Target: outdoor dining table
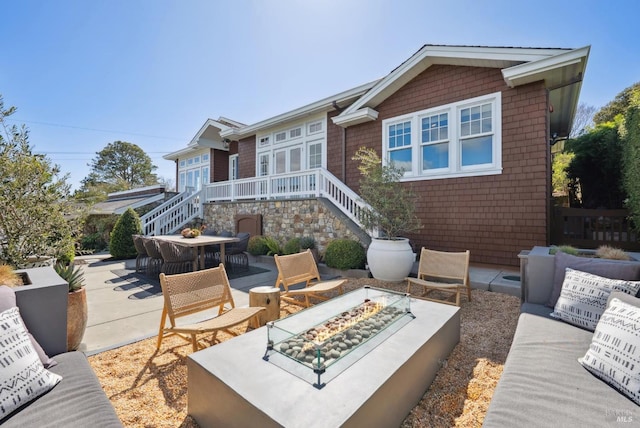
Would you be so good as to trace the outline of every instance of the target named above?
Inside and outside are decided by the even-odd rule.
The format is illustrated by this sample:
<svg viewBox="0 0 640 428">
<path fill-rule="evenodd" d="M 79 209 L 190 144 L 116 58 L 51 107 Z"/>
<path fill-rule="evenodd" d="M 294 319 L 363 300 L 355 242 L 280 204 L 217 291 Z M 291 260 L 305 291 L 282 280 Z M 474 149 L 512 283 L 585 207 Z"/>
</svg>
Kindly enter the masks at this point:
<svg viewBox="0 0 640 428">
<path fill-rule="evenodd" d="M 192 238 L 186 238 L 180 235 L 159 235 L 152 238 L 167 241 L 184 247 L 195 248 L 197 252 L 197 257 L 193 264 L 193 271 L 198 270 L 198 264 L 200 269 L 205 269 L 205 246 L 210 245 L 219 245 L 220 249 L 220 259 L 224 264 L 225 256 L 225 247 L 227 243 L 237 242 L 240 240 L 235 237 L 227 237 L 206 235 L 202 235 Z"/>
</svg>

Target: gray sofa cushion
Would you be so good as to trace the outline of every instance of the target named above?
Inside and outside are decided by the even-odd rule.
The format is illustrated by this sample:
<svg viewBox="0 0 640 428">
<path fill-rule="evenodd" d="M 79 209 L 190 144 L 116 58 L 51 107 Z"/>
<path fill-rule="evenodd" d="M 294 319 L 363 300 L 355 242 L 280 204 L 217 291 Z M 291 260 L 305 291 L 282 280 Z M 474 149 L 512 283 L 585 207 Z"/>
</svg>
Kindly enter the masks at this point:
<svg viewBox="0 0 640 428">
<path fill-rule="evenodd" d="M 484 427 L 543 426 L 576 426 L 621 427 L 617 419 L 621 414 L 640 415 L 640 407 L 624 396 L 591 374 L 579 364 L 578 359 L 584 355 L 591 342 L 592 333 L 559 321 L 523 312 L 520 317 L 503 373 L 494 394 L 484 422 Z"/>
<path fill-rule="evenodd" d="M 48 427 L 89 427 L 94 428 L 123 427 L 103 390 L 85 355 L 80 352 L 70 352 L 54 356 L 58 364 L 49 370 L 64 378 L 52 390 L 15 412 L 2 424 L 3 428 Z"/>
<path fill-rule="evenodd" d="M 587 370 L 631 399 L 637 404 L 640 404 L 640 367 L 638 363 L 640 356 L 640 301 L 632 305 L 617 298 L 612 298 L 600 319 L 594 332 L 591 345 L 584 357 L 578 360 Z"/>
<path fill-rule="evenodd" d="M 565 275 L 566 268 L 570 268 L 581 271 L 609 278 L 627 280 L 631 281 L 640 280 L 640 263 L 628 263 L 621 261 L 607 261 L 602 259 L 572 256 L 558 250 L 554 257 L 554 264 L 553 287 L 547 306 L 554 308 L 560 295 Z"/>
</svg>

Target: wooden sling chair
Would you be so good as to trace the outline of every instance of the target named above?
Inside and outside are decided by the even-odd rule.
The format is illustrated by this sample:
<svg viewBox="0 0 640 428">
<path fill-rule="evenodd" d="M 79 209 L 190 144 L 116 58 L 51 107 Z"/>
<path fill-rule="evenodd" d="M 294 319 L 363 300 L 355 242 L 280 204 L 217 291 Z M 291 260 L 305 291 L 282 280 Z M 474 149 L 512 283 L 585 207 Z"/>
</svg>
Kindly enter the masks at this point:
<svg viewBox="0 0 640 428">
<path fill-rule="evenodd" d="M 342 295 L 345 279 L 322 281 L 314 257 L 308 248 L 306 251 L 294 254 L 281 256 L 275 254 L 274 258 L 278 271 L 278 275 L 275 286 L 277 288 L 284 287 L 281 291 L 281 300 L 307 307 L 310 306 L 310 297 L 320 300 L 328 300 L 330 297 L 323 294 L 335 291 Z M 295 289 L 289 288 L 295 285 L 305 283 L 305 287 Z M 303 296 L 305 301 L 300 301 L 294 297 Z"/>
<path fill-rule="evenodd" d="M 235 308 L 227 275 L 223 263 L 219 267 L 179 274 L 171 275 L 160 274 L 160 279 L 164 300 L 164 305 L 161 318 L 157 343 L 158 350 L 165 335 L 177 335 L 192 343 L 194 352 L 207 346 L 196 339 L 199 334 L 213 333 L 212 339 L 215 344 L 217 332 L 221 330 L 233 335 L 237 335 L 228 329 L 250 320 L 255 328 L 259 327 L 258 313 L 266 308 L 259 307 Z M 217 310 L 217 316 L 203 321 L 184 325 L 177 325 L 176 319 L 199 312 L 210 310 L 212 316 L 216 315 L 215 307 Z M 170 326 L 166 326 L 167 317 L 169 318 Z"/>
<path fill-rule="evenodd" d="M 460 306 L 460 300 L 462 292 L 466 292 L 469 302 L 471 299 L 471 291 L 469 277 L 469 262 L 470 254 L 469 250 L 462 252 L 443 252 L 422 248 L 418 270 L 417 278 L 405 278 L 408 282 L 407 291 L 410 294 L 412 284 L 423 288 L 423 293 L 421 297 L 428 300 Z M 446 298 L 432 298 L 428 297 L 430 293 L 436 291 L 443 294 L 452 294 Z M 451 297 L 455 297 L 455 302 L 451 301 Z"/>
</svg>

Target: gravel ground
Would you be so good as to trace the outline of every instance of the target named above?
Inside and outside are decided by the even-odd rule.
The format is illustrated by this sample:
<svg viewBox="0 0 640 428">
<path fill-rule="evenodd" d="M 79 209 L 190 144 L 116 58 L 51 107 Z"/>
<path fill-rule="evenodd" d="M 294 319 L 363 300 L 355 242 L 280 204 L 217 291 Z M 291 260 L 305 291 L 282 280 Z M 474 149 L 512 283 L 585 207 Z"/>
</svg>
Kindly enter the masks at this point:
<svg viewBox="0 0 640 428">
<path fill-rule="evenodd" d="M 519 313 L 519 299 L 513 296 L 473 289 L 471 303 L 463 298 L 461 314 L 461 339 L 421 400 L 402 423 L 401 427 L 480 427 L 502 370 L 513 336 Z M 90 362 L 123 424 L 128 427 L 197 427 L 195 421 L 187 415 L 187 380 L 186 357 L 192 352 L 190 344 L 176 337 L 164 339 L 160 352 L 155 349 L 156 338 L 148 339 L 89 357 Z M 360 287 L 366 284 L 405 292 L 406 285 L 378 281 L 370 279 L 349 279 L 346 285 L 347 291 Z M 282 317 L 295 312 L 300 309 L 294 305 L 283 305 Z M 225 341 L 232 336 L 219 332 L 218 338 Z"/>
</svg>

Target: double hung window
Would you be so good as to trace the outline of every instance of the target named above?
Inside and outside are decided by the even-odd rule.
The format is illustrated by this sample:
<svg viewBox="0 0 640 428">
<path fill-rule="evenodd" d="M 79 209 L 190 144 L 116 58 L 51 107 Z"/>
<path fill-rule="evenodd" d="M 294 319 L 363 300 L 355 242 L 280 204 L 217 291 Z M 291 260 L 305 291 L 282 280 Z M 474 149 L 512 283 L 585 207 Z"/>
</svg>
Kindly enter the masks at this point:
<svg viewBox="0 0 640 428">
<path fill-rule="evenodd" d="M 501 174 L 501 92 L 462 101 L 383 120 L 383 154 L 386 162 L 393 162 L 396 166 L 404 169 L 404 179 L 430 179 L 452 177 L 497 174 Z"/>
</svg>

